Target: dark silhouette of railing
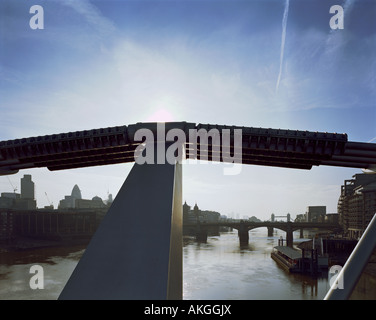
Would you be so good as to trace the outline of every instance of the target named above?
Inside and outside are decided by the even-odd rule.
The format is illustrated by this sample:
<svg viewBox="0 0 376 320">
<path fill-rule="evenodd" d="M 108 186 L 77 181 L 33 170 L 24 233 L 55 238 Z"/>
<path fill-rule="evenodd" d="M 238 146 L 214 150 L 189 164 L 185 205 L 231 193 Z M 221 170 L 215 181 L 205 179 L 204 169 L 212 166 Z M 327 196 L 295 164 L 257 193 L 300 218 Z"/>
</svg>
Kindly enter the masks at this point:
<svg viewBox="0 0 376 320">
<path fill-rule="evenodd" d="M 219 148 L 214 148 L 213 139 L 209 138 L 207 144 L 202 144 L 198 138 L 196 147 L 200 150 L 208 150 L 207 161 L 238 161 L 243 164 L 248 164 L 306 169 L 321 165 L 372 169 L 376 167 L 376 143 L 349 142 L 346 134 L 316 132 L 293 130 L 272 129 L 219 125 L 200 124 L 181 122 L 165 123 L 165 130 L 178 129 L 184 132 L 186 137 L 186 157 L 195 157 L 195 150 L 189 140 L 190 131 L 207 130 L 205 131 L 218 130 L 219 134 L 219 141 L 223 141 L 223 130 L 230 130 L 231 142 L 230 151 L 234 153 L 234 157 L 230 158 Z M 143 142 L 135 140 L 135 133 L 141 129 L 150 129 L 157 139 L 157 123 L 138 123 L 132 125 L 64 133 L 11 140 L 0 142 L 0 174 L 12 174 L 21 169 L 40 167 L 46 167 L 50 170 L 61 170 L 91 166 L 135 162 L 134 150 Z M 236 130 L 241 130 L 241 145 L 234 149 L 234 137 Z M 199 152 L 196 158 L 200 158 Z"/>
</svg>

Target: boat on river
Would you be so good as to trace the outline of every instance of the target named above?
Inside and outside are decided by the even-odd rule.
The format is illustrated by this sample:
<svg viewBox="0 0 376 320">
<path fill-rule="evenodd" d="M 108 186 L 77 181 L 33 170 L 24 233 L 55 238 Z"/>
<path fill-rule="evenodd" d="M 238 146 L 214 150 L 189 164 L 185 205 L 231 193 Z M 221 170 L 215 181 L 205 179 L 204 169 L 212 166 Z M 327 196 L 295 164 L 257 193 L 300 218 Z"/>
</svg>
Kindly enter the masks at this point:
<svg viewBox="0 0 376 320">
<path fill-rule="evenodd" d="M 328 256 L 319 255 L 317 249 L 307 250 L 302 250 L 296 249 L 286 246 L 277 246 L 272 249 L 271 258 L 279 265 L 284 269 L 292 273 L 304 273 L 317 274 L 322 272 L 328 269 Z"/>
</svg>

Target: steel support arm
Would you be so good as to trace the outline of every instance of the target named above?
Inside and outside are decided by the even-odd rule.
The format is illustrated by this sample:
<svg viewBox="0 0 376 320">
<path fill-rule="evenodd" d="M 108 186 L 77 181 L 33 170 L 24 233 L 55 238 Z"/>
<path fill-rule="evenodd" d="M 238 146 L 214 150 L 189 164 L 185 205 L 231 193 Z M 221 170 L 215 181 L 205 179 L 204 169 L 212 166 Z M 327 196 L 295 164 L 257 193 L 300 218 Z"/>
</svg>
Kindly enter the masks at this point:
<svg viewBox="0 0 376 320">
<path fill-rule="evenodd" d="M 100 300 L 109 299 L 113 300 L 124 299 L 151 300 L 182 299 L 182 169 L 179 163 L 173 165 L 167 164 L 135 164 L 109 210 L 89 244 L 82 257 L 59 297 L 60 300 Z"/>
</svg>

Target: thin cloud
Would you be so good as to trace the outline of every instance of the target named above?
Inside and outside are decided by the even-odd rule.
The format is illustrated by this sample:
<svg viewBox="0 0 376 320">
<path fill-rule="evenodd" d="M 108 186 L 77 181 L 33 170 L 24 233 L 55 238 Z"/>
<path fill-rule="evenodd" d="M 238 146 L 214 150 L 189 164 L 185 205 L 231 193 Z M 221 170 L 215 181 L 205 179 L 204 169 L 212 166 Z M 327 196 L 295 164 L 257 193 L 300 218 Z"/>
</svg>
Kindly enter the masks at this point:
<svg viewBox="0 0 376 320">
<path fill-rule="evenodd" d="M 74 9 L 78 13 L 84 16 L 87 22 L 93 27 L 102 35 L 107 35 L 115 31 L 116 28 L 112 21 L 107 18 L 103 16 L 99 9 L 88 0 L 79 0 L 81 1 L 73 0 L 65 0 L 64 2 L 60 2 L 63 4 Z"/>
<path fill-rule="evenodd" d="M 345 13 L 349 11 L 347 10 L 351 10 L 356 0 L 348 0 L 346 1 L 345 1 L 343 6 L 344 10 Z"/>
</svg>

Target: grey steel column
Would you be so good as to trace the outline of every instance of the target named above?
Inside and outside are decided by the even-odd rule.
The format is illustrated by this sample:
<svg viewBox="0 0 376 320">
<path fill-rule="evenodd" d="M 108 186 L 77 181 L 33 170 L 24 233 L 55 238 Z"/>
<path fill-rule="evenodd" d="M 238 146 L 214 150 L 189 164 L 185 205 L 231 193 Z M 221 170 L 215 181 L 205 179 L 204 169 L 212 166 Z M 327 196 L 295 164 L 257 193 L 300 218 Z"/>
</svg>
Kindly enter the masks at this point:
<svg viewBox="0 0 376 320">
<path fill-rule="evenodd" d="M 182 171 L 181 164 L 145 164 L 139 166 L 136 162 L 109 210 L 100 225 L 58 299 L 132 299 L 147 300 L 182 299 Z"/>
<path fill-rule="evenodd" d="M 349 298 L 370 258 L 374 249 L 376 248 L 376 214 L 375 214 L 366 229 L 344 266 L 337 276 L 337 280 L 343 281 L 343 289 L 337 288 L 335 282 L 332 286 L 324 298 L 324 300 L 345 300 Z"/>
</svg>

